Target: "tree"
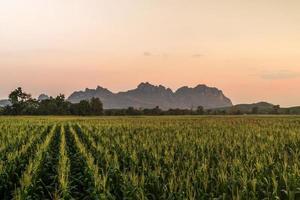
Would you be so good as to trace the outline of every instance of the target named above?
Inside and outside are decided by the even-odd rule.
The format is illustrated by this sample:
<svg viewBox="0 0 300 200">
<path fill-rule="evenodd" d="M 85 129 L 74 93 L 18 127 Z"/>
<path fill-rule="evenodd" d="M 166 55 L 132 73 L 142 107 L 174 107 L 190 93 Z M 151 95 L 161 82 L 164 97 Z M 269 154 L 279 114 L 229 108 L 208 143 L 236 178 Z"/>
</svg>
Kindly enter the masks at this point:
<svg viewBox="0 0 300 200">
<path fill-rule="evenodd" d="M 126 115 L 138 115 L 141 113 L 133 107 L 128 107 L 126 111 Z"/>
<path fill-rule="evenodd" d="M 239 115 L 243 114 L 241 110 L 240 109 L 236 110 L 237 111 L 233 114 Z"/>
<path fill-rule="evenodd" d="M 59 94 L 55 99 L 55 103 L 57 108 L 56 114 L 65 115 L 70 114 L 70 103 L 66 101 L 65 100 L 65 96 L 63 94 Z"/>
<path fill-rule="evenodd" d="M 155 115 L 161 115 L 162 111 L 159 106 L 156 106 L 156 107 L 152 109 L 152 114 Z"/>
<path fill-rule="evenodd" d="M 71 113 L 75 115 L 90 115 L 91 113 L 91 107 L 89 101 L 85 100 L 81 100 L 80 102 L 76 104 L 72 104 L 71 107 Z"/>
<path fill-rule="evenodd" d="M 254 114 L 258 114 L 259 109 L 256 105 L 254 108 L 253 106 L 251 113 Z"/>
<path fill-rule="evenodd" d="M 204 114 L 204 110 L 203 106 L 198 106 L 196 112 L 197 115 L 203 115 Z"/>
<path fill-rule="evenodd" d="M 31 115 L 37 115 L 38 113 L 39 106 L 39 102 L 35 99 L 31 99 L 27 100 L 23 109 L 22 108 L 22 113 L 20 114 Z"/>
<path fill-rule="evenodd" d="M 274 105 L 273 107 L 272 114 L 279 114 L 280 106 L 281 105 Z"/>
<path fill-rule="evenodd" d="M 210 115 L 212 113 L 212 109 L 207 109 L 206 112 L 207 115 Z"/>
<path fill-rule="evenodd" d="M 13 91 L 9 94 L 9 99 L 12 104 L 24 103 L 25 102 L 30 99 L 31 99 L 31 95 L 24 92 L 23 92 L 21 87 L 19 87 Z"/>
<path fill-rule="evenodd" d="M 28 106 L 27 103 L 31 100 L 31 95 L 24 92 L 23 91 L 21 87 L 19 87 L 13 91 L 9 94 L 9 100 L 12 104 L 10 111 L 11 113 L 8 114 L 26 114 L 26 107 Z M 32 103 L 31 101 L 30 103 Z"/>
<path fill-rule="evenodd" d="M 93 97 L 90 101 L 91 114 L 94 115 L 102 115 L 103 113 L 103 105 L 99 98 L 95 98 Z"/>
</svg>

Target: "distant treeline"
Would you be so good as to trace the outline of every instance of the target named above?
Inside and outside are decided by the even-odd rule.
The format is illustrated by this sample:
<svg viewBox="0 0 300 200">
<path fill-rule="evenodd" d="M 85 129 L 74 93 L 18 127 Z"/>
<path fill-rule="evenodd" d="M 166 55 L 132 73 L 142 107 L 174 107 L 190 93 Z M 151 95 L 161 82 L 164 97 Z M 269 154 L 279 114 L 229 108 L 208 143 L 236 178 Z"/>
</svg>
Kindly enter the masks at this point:
<svg viewBox="0 0 300 200">
<path fill-rule="evenodd" d="M 250 111 L 246 111 L 237 109 L 233 107 L 232 107 L 225 109 L 220 108 L 218 109 L 205 109 L 201 106 L 199 106 L 195 109 L 181 109 L 177 108 L 177 109 L 162 110 L 158 107 L 151 109 L 136 109 L 132 107 L 130 107 L 126 109 L 113 109 L 105 110 L 105 115 L 109 116 L 136 115 L 247 115 L 245 114 L 250 115 L 269 114 L 273 115 L 282 114 L 296 114 L 294 113 L 290 113 L 285 110 L 282 109 L 277 105 L 272 108 L 273 109 L 265 110 L 261 109 L 261 111 L 259 108 L 255 107 Z"/>
<path fill-rule="evenodd" d="M 1 115 L 103 115 L 103 106 L 101 101 L 97 98 L 93 98 L 89 101 L 84 100 L 79 103 L 73 104 L 65 100 L 65 96 L 61 94 L 54 98 L 52 96 L 48 99 L 43 100 L 39 101 L 31 97 L 31 95 L 26 93 L 22 91 L 20 87 L 10 93 L 9 98 L 11 105 L 6 106 L 0 110 Z"/>
<path fill-rule="evenodd" d="M 231 115 L 254 114 L 292 114 L 289 109 L 282 109 L 279 105 L 275 105 L 267 110 L 261 109 L 257 106 L 247 110 L 239 109 L 240 108 L 235 106 L 223 109 L 222 108 L 216 109 L 205 109 L 201 106 L 199 106 L 195 109 L 177 109 L 161 110 L 158 106 L 154 108 L 150 109 L 138 109 L 131 107 L 124 109 L 110 109 L 104 110 L 103 105 L 99 98 L 93 98 L 89 100 L 83 100 L 78 103 L 73 103 L 66 101 L 65 96 L 61 94 L 54 98 L 52 97 L 42 100 L 37 100 L 31 97 L 31 95 L 26 93 L 21 90 L 23 89 L 19 87 L 10 93 L 9 98 L 11 105 L 8 105 L 0 109 L 0 114 L 5 115 L 71 115 L 94 116 L 104 115 L 109 116 L 139 115 Z"/>
</svg>

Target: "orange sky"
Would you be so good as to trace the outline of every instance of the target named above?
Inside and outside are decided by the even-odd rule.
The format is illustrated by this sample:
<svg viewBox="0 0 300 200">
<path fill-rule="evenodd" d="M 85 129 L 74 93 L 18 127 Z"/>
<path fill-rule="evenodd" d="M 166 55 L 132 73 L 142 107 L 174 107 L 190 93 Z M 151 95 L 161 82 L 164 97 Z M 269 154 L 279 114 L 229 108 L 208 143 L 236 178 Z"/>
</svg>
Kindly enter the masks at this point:
<svg viewBox="0 0 300 200">
<path fill-rule="evenodd" d="M 2 0 L 0 4 L 0 98 L 5 98 L 11 90 L 21 85 L 25 90 L 37 95 L 43 92 L 52 95 L 63 93 L 69 95 L 72 91 L 100 85 L 115 91 L 125 90 L 133 88 L 141 81 L 148 81 L 154 84 L 162 84 L 174 89 L 184 85 L 193 86 L 202 83 L 220 88 L 235 103 L 254 102 L 264 100 L 284 106 L 300 105 L 300 0 L 209 0 L 97 0 Z"/>
</svg>

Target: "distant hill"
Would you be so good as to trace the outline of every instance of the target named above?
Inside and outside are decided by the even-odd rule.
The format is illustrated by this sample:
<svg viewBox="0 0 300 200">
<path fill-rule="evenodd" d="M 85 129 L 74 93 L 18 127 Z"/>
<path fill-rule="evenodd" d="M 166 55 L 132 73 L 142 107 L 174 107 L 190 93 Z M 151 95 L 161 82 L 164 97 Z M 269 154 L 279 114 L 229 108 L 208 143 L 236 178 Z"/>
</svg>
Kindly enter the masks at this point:
<svg viewBox="0 0 300 200">
<path fill-rule="evenodd" d="M 296 115 L 300 114 L 300 106 L 296 106 L 296 107 L 283 108 L 281 109 L 282 111 L 281 112 L 285 114 L 298 114 Z"/>
<path fill-rule="evenodd" d="M 11 102 L 9 100 L 5 99 L 4 100 L 0 100 L 0 107 L 4 107 L 8 105 L 11 105 Z"/>
<path fill-rule="evenodd" d="M 157 86 L 151 84 L 147 82 L 138 85 L 137 88 L 124 92 L 114 93 L 105 88 L 99 86 L 95 89 L 85 89 L 85 91 L 79 91 L 72 93 L 67 100 L 73 103 L 77 103 L 83 100 L 88 100 L 94 97 L 100 98 L 104 105 L 104 108 L 108 109 L 115 108 L 125 108 L 129 107 L 142 108 L 153 108 L 157 106 L 163 109 L 177 108 L 186 109 L 195 108 L 198 106 L 202 106 L 207 109 L 208 108 L 212 108 L 227 107 L 232 106 L 231 100 L 224 95 L 222 91 L 218 89 L 213 87 L 209 87 L 205 85 L 199 85 L 193 88 L 185 86 L 180 88 L 174 92 L 169 88 L 167 88 L 161 85 Z"/>
<path fill-rule="evenodd" d="M 40 94 L 38 97 L 38 101 L 46 100 L 50 98 L 48 95 L 44 94 Z"/>
<path fill-rule="evenodd" d="M 254 108 L 258 109 L 261 112 L 267 112 L 273 109 L 274 105 L 270 103 L 266 102 L 257 102 L 259 103 L 245 104 L 239 104 L 232 106 L 221 108 L 217 108 L 217 110 L 223 110 L 227 112 L 229 111 L 238 110 L 244 113 L 251 112 L 252 112 Z"/>
<path fill-rule="evenodd" d="M 266 102 L 257 102 L 259 103 L 245 104 L 239 104 L 232 106 L 220 108 L 216 108 L 212 110 L 214 111 L 218 111 L 219 113 L 223 113 L 221 112 L 224 111 L 227 113 L 235 113 L 239 112 L 244 113 L 252 113 L 253 115 L 253 112 L 257 114 L 270 114 L 274 113 L 274 108 L 276 105 Z M 279 108 L 278 111 L 279 114 L 300 114 L 300 105 L 299 107 L 295 107 Z"/>
</svg>

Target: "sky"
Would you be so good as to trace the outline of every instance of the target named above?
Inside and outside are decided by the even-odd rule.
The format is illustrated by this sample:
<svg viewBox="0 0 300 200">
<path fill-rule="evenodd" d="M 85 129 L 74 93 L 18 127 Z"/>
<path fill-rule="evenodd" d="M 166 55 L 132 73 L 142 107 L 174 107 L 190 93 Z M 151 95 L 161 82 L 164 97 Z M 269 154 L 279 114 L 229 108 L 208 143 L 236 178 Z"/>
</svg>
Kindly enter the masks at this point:
<svg viewBox="0 0 300 200">
<path fill-rule="evenodd" d="M 300 0 L 187 0 L 38 0 L 0 0 L 0 98 L 6 98 L 11 90 L 19 86 L 34 96 L 43 93 L 54 95 L 61 93 L 68 95 L 73 91 L 88 88 L 95 88 L 99 85 L 116 92 L 134 88 L 141 82 L 147 81 L 154 84 L 161 84 L 174 90 L 182 86 L 194 86 L 202 84 L 219 88 L 236 104 L 266 101 L 283 106 L 300 105 Z"/>
</svg>

